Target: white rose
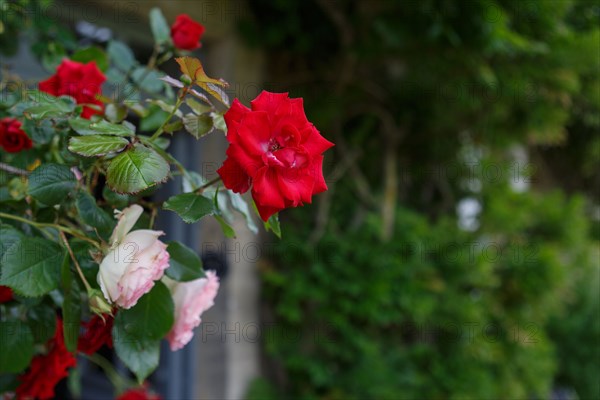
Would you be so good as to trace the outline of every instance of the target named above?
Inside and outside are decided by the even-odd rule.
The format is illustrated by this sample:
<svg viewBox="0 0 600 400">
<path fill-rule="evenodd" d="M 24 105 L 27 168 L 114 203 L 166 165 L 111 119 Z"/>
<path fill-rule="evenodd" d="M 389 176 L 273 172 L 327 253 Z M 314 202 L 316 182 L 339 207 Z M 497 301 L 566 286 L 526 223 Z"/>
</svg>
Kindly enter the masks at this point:
<svg viewBox="0 0 600 400">
<path fill-rule="evenodd" d="M 154 281 L 159 280 L 163 275 L 164 271 L 169 265 L 169 255 L 166 250 L 167 246 L 158 239 L 164 232 L 152 230 L 140 230 L 130 231 L 143 212 L 143 208 L 138 205 L 132 205 L 117 215 L 119 220 L 110 238 L 111 249 L 101 262 L 97 279 L 103 294 L 108 301 L 126 309 L 130 308 L 136 304 L 140 297 L 151 290 L 154 285 Z"/>
</svg>

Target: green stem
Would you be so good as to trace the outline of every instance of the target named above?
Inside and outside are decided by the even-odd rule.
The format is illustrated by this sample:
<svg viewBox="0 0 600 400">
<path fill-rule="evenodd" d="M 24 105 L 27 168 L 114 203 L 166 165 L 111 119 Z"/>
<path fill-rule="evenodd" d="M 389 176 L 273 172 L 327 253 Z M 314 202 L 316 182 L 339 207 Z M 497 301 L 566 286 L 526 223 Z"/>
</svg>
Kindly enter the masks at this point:
<svg viewBox="0 0 600 400">
<path fill-rule="evenodd" d="M 200 187 L 194 190 L 194 193 L 200 194 L 201 193 L 206 189 L 214 184 L 219 182 L 221 181 L 221 177 L 219 176 L 206 183 Z"/>
<path fill-rule="evenodd" d="M 168 124 L 179 108 L 183 102 L 185 97 L 189 91 L 189 87 L 184 87 L 181 92 L 173 109 L 169 115 L 166 119 L 160 126 L 155 133 L 151 136 L 150 141 L 153 141 L 161 135 L 164 131 L 164 127 Z"/>
<path fill-rule="evenodd" d="M 124 377 L 120 376 L 113 366 L 107 359 L 100 355 L 96 353 L 91 355 L 87 355 L 79 353 L 89 360 L 98 366 L 103 369 L 107 377 L 115 388 L 117 394 L 122 393 L 126 388 L 130 386 L 134 386 L 133 382 L 128 382 Z"/>
<path fill-rule="evenodd" d="M 28 224 L 37 228 L 52 228 L 69 234 L 75 237 L 90 243 L 96 247 L 96 248 L 101 249 L 101 246 L 95 241 L 87 237 L 81 232 L 76 231 L 76 230 L 55 224 L 47 223 L 40 223 L 16 216 L 0 212 L 0 218 L 12 219 L 13 220 Z"/>
<path fill-rule="evenodd" d="M 64 233 L 60 231 L 60 236 L 68 251 L 71 259 L 73 262 L 80 277 L 80 278 L 84 284 L 85 287 L 88 292 L 92 290 L 91 286 L 90 285 L 85 277 L 77 260 L 72 250 Z"/>
</svg>

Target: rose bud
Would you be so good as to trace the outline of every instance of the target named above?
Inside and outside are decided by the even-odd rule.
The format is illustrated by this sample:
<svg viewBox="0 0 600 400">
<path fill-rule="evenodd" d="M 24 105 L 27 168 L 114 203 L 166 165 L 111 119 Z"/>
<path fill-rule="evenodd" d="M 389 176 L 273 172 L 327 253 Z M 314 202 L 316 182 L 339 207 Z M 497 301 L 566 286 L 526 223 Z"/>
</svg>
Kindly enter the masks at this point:
<svg viewBox="0 0 600 400">
<path fill-rule="evenodd" d="M 103 294 L 108 301 L 126 309 L 130 308 L 136 304 L 139 298 L 152 289 L 154 282 L 162 277 L 165 269 L 169 267 L 169 254 L 166 250 L 167 246 L 157 238 L 165 234 L 161 231 L 149 230 L 140 230 L 130 231 L 143 212 L 143 208 L 138 205 L 133 205 L 118 213 L 118 222 L 110 239 L 111 249 L 101 262 L 97 279 Z"/>
<path fill-rule="evenodd" d="M 176 48 L 184 50 L 194 50 L 201 47 L 200 40 L 205 30 L 204 26 L 193 20 L 186 14 L 181 14 L 176 17 L 176 21 L 171 28 L 171 37 Z"/>
</svg>

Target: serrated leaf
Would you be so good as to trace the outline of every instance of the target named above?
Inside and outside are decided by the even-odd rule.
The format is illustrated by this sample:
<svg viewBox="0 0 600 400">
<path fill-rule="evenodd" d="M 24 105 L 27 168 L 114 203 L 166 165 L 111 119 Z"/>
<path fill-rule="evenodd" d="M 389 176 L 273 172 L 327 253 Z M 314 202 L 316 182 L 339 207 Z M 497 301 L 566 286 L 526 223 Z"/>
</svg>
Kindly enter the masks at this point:
<svg viewBox="0 0 600 400">
<path fill-rule="evenodd" d="M 122 42 L 118 41 L 112 41 L 108 44 L 107 51 L 111 61 L 118 67 L 122 70 L 127 71 L 137 64 L 135 57 L 131 49 L 127 45 Z"/>
<path fill-rule="evenodd" d="M 110 103 L 105 106 L 105 115 L 108 120 L 112 123 L 118 123 L 122 121 L 126 118 L 128 110 L 127 105 Z"/>
<path fill-rule="evenodd" d="M 168 245 L 167 250 L 170 256 L 169 262 L 170 266 L 165 271 L 166 275 L 173 280 L 182 282 L 196 280 L 204 277 L 205 275 L 202 268 L 202 261 L 194 251 L 180 242 L 170 242 Z"/>
<path fill-rule="evenodd" d="M 29 364 L 33 356 L 34 345 L 33 336 L 31 330 L 27 324 L 21 321 L 15 320 L 0 321 L 0 372 L 4 373 L 11 372 L 15 373 L 23 371 Z"/>
<path fill-rule="evenodd" d="M 125 331 L 125 321 L 119 318 L 118 313 L 113 328 L 112 333 L 115 352 L 121 360 L 136 376 L 140 384 L 158 367 L 160 355 L 160 340 L 140 339 L 133 337 Z"/>
<path fill-rule="evenodd" d="M 180 66 L 181 72 L 189 76 L 194 84 L 200 87 L 204 90 L 223 103 L 229 106 L 229 101 L 227 96 L 222 89 L 229 86 L 227 82 L 221 79 L 215 79 L 207 76 L 199 59 L 192 57 L 180 57 L 175 59 Z"/>
<path fill-rule="evenodd" d="M 64 253 L 58 245 L 51 241 L 39 238 L 25 237 L 12 247 L 10 252 L 6 252 L 0 260 L 1 271 L 0 284 L 11 287 L 16 292 L 21 295 L 28 297 L 36 297 L 44 295 L 57 287 L 60 279 L 60 270 Z"/>
<path fill-rule="evenodd" d="M 209 104 L 197 101 L 192 98 L 187 98 L 185 99 L 185 103 L 191 108 L 193 112 L 199 115 L 202 114 L 206 113 L 212 110 L 212 106 Z"/>
<path fill-rule="evenodd" d="M 169 43 L 171 42 L 170 29 L 164 16 L 162 12 L 159 8 L 152 8 L 149 15 L 150 17 L 150 23 L 155 42 L 159 45 Z"/>
<path fill-rule="evenodd" d="M 93 135 L 103 135 L 126 136 L 131 136 L 136 133 L 126 125 L 118 124 L 114 124 L 104 120 L 101 120 L 97 122 L 93 122 L 89 120 L 81 118 L 69 120 L 70 127 L 79 134 L 84 136 Z"/>
<path fill-rule="evenodd" d="M 80 192 L 77 197 L 76 206 L 80 217 L 83 222 L 95 229 L 105 238 L 110 235 L 115 225 L 115 219 L 98 206 L 95 199 L 89 194 L 84 192 Z"/>
<path fill-rule="evenodd" d="M 184 86 L 184 84 L 180 81 L 167 75 L 160 78 L 159 79 L 163 81 L 172 86 L 179 88 L 183 88 Z"/>
<path fill-rule="evenodd" d="M 74 175 L 67 166 L 63 165 L 47 163 L 40 166 L 33 171 L 29 177 L 28 184 L 28 194 L 37 200 L 47 205 L 55 205 L 60 203 L 65 200 L 71 191 L 75 189 L 77 182 Z"/>
<path fill-rule="evenodd" d="M 130 142 L 121 137 L 104 135 L 91 135 L 89 136 L 83 136 L 70 138 L 68 147 L 69 151 L 87 157 L 97 157 L 104 156 L 108 154 L 122 151 Z"/>
<path fill-rule="evenodd" d="M 50 118 L 65 117 L 75 110 L 76 104 L 72 98 L 64 96 L 56 98 L 55 102 L 48 102 L 25 109 L 23 113 L 28 119 L 45 119 Z"/>
<path fill-rule="evenodd" d="M 139 192 L 166 180 L 170 171 L 169 164 L 154 150 L 137 143 L 135 146 L 120 154 L 112 160 L 107 170 L 107 181 L 112 190 L 118 193 L 135 193 Z"/>
<path fill-rule="evenodd" d="M 213 130 L 213 122 L 212 118 L 208 115 L 196 115 L 191 113 L 186 115 L 183 119 L 183 123 L 187 131 L 191 134 L 197 139 L 209 133 Z"/>
<path fill-rule="evenodd" d="M 176 212 L 182 219 L 185 223 L 193 223 L 198 221 L 205 216 L 213 214 L 215 211 L 212 201 L 203 196 L 192 193 L 185 193 L 170 198 L 164 203 L 163 207 L 164 209 Z"/>
</svg>

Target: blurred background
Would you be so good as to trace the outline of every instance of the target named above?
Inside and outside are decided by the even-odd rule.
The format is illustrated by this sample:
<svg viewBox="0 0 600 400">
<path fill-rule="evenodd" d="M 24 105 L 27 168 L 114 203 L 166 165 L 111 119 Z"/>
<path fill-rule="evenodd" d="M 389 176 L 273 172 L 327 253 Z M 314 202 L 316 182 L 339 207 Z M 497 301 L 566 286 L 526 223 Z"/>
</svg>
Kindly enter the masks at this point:
<svg viewBox="0 0 600 400">
<path fill-rule="evenodd" d="M 183 236 L 203 254 L 206 266 L 217 268 L 224 283 L 215 307 L 207 313 L 192 345 L 179 353 L 163 353 L 163 366 L 151 380 L 165 398 L 248 399 L 600 399 L 600 3 L 590 0 L 309 0 L 17 1 L 24 11 L 7 13 L 8 0 L 0 0 L 4 12 L 0 27 L 1 68 L 34 79 L 49 77 L 52 65 L 78 45 L 104 45 L 115 38 L 130 44 L 141 61 L 149 58 L 153 44 L 147 17 L 150 8 L 160 6 L 170 23 L 182 12 L 207 26 L 202 48 L 193 53 L 204 61 L 208 75 L 230 81 L 229 94 L 247 105 L 263 89 L 303 97 L 308 119 L 336 146 L 326 154 L 325 170 L 329 191 L 316 197 L 314 204 L 281 213 L 283 240 L 268 234 L 254 235 L 240 225 L 236 240 L 223 240 L 218 228 L 205 222 L 193 228 L 178 226 L 166 215 L 160 221 L 172 235 Z M 199 140 L 175 137 L 174 145 L 186 164 L 211 177 L 222 162 L 227 141 L 215 135 Z M 88 393 L 88 398 L 101 398 L 102 383 Z M 177 71 L 171 63 L 164 70 Z"/>
</svg>

